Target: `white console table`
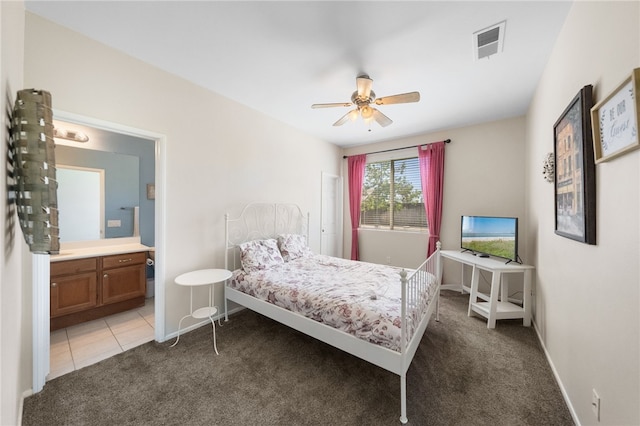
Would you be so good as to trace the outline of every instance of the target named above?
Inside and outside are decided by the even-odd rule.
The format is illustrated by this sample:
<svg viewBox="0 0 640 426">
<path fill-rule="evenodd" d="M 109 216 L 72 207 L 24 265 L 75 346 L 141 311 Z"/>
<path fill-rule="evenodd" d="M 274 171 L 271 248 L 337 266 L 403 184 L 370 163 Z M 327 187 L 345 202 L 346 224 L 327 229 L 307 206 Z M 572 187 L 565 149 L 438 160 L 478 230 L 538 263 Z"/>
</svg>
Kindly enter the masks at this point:
<svg viewBox="0 0 640 426">
<path fill-rule="evenodd" d="M 524 326 L 531 326 L 531 283 L 534 267 L 513 262 L 508 263 L 503 259 L 480 257 L 474 255 L 470 252 L 464 252 L 453 250 L 441 250 L 441 256 L 472 267 L 472 272 L 468 316 L 476 313 L 488 319 L 487 328 L 495 328 L 496 320 L 501 319 L 513 319 L 522 318 Z M 521 272 L 524 276 L 523 303 L 522 307 L 510 302 L 508 298 L 508 275 Z M 488 297 L 478 291 L 480 270 L 484 270 L 492 273 L 491 289 Z"/>
</svg>

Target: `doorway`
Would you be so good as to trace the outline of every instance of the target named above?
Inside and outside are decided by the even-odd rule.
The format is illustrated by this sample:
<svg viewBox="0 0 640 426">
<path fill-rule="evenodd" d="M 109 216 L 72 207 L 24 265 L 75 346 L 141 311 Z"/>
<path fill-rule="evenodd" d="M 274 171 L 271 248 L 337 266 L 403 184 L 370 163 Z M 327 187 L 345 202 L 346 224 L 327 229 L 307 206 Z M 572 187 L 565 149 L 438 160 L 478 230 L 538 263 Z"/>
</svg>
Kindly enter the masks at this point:
<svg viewBox="0 0 640 426">
<path fill-rule="evenodd" d="M 147 140 L 154 142 L 154 157 L 155 163 L 153 216 L 154 220 L 153 230 L 155 263 L 154 278 L 155 283 L 154 306 L 154 340 L 161 342 L 165 340 L 165 298 L 164 282 L 165 272 L 164 262 L 165 244 L 164 210 L 166 162 L 166 136 L 157 133 L 60 111 L 54 111 L 54 119 L 66 122 Z M 32 389 L 34 393 L 38 392 L 43 388 L 49 369 L 50 354 L 49 349 L 50 342 L 49 325 L 49 255 L 32 255 L 33 263 L 33 357 L 33 378 Z"/>
<path fill-rule="evenodd" d="M 321 204 L 321 254 L 336 257 L 342 257 L 342 177 L 324 172 L 322 173 Z"/>
</svg>

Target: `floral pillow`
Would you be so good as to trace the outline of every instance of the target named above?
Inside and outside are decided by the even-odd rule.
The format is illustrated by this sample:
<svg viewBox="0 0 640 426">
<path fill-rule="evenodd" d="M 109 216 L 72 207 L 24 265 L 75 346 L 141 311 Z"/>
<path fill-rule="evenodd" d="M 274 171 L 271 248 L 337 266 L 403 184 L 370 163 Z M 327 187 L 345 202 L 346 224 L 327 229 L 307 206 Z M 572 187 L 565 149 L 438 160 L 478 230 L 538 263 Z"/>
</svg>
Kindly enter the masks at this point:
<svg viewBox="0 0 640 426">
<path fill-rule="evenodd" d="M 285 262 L 297 259 L 298 258 L 310 256 L 312 253 L 308 246 L 304 235 L 294 234 L 283 234 L 278 237 L 278 246 Z"/>
<path fill-rule="evenodd" d="M 248 273 L 264 270 L 284 263 L 282 256 L 278 248 L 277 241 L 274 239 L 270 239 L 266 240 L 256 240 L 243 243 L 239 245 L 241 253 L 241 262 L 243 270 Z"/>
</svg>

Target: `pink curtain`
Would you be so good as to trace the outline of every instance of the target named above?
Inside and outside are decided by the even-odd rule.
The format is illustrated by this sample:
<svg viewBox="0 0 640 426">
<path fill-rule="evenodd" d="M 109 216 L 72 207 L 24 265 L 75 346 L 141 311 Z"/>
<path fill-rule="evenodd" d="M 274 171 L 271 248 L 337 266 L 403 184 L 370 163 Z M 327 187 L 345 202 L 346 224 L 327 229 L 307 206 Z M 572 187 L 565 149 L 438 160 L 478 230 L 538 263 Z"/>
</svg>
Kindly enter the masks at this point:
<svg viewBox="0 0 640 426">
<path fill-rule="evenodd" d="M 362 192 L 366 162 L 366 153 L 362 155 L 348 156 L 348 172 L 349 194 L 349 204 L 351 221 L 352 227 L 351 260 L 359 260 L 358 239 L 358 230 L 360 219 Z"/>
<path fill-rule="evenodd" d="M 427 256 L 429 256 L 435 251 L 436 243 L 440 237 L 440 232 L 442 212 L 444 165 L 445 142 L 437 142 L 418 147 L 422 190 L 429 229 L 429 238 Z"/>
</svg>

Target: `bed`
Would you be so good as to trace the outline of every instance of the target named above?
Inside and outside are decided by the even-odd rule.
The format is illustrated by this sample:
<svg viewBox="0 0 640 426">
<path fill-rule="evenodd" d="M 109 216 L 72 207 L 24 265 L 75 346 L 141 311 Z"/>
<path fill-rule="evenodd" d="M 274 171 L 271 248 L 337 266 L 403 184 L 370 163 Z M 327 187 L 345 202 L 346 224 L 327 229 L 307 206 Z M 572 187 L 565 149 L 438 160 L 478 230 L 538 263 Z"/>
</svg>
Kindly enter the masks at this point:
<svg viewBox="0 0 640 426">
<path fill-rule="evenodd" d="M 434 313 L 437 321 L 441 277 L 440 242 L 434 253 L 414 270 L 410 270 L 313 254 L 305 243 L 309 240 L 309 219 L 296 204 L 274 204 L 254 203 L 246 206 L 237 219 L 225 214 L 225 268 L 233 272 L 233 277 L 225 285 L 225 320 L 228 321 L 228 301 L 234 302 L 360 358 L 400 376 L 401 411 L 400 422 L 407 423 L 406 390 L 406 374 L 430 319 Z"/>
</svg>

